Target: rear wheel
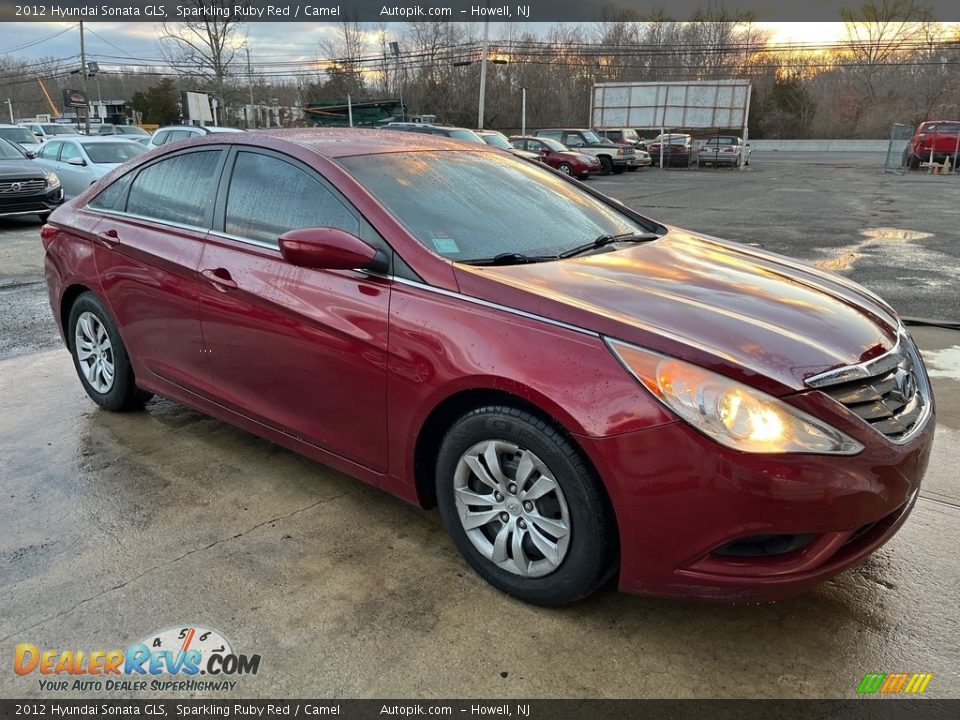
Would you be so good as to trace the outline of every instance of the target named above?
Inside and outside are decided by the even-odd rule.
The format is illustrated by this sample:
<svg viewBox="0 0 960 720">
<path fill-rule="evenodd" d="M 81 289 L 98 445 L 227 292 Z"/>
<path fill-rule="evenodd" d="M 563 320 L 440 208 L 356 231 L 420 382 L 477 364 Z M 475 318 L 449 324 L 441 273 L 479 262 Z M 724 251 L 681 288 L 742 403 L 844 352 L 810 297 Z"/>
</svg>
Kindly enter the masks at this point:
<svg viewBox="0 0 960 720">
<path fill-rule="evenodd" d="M 526 602 L 545 605 L 564 605 L 589 595 L 612 575 L 616 544 L 610 510 L 597 480 L 573 446 L 554 426 L 525 411 L 506 406 L 489 406 L 472 411 L 455 423 L 442 442 L 437 463 L 437 497 L 443 522 L 465 560 L 491 585 Z"/>
<path fill-rule="evenodd" d="M 78 296 L 71 309 L 68 321 L 68 337 L 76 371 L 86 392 L 96 404 L 107 410 L 120 411 L 140 408 L 152 395 L 137 388 L 127 353 L 112 317 L 100 299 L 89 291 Z"/>
</svg>

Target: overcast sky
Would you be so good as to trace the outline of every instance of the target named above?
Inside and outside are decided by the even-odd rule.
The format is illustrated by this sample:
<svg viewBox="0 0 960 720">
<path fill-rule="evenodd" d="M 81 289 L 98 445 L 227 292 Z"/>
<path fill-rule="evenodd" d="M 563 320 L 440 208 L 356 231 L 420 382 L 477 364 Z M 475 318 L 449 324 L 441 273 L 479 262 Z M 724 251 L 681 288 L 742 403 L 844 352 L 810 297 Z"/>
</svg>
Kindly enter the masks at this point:
<svg viewBox="0 0 960 720">
<path fill-rule="evenodd" d="M 318 46 L 321 40 L 336 32 L 336 26 L 328 23 L 254 23 L 245 25 L 253 62 L 281 59 L 312 59 L 318 56 Z M 79 32 L 73 23 L 32 23 L 0 23 L 0 55 L 8 54 L 26 58 L 55 57 L 64 58 L 79 54 Z M 100 56 L 118 56 L 130 58 L 159 59 L 157 26 L 152 23 L 121 23 L 87 22 L 85 40 L 87 53 L 95 60 Z M 777 41 L 830 42 L 843 36 L 843 23 L 757 23 L 772 30 Z M 547 30 L 547 26 L 531 22 L 529 29 L 539 34 Z M 491 37 L 498 35 L 497 23 L 491 23 Z M 399 34 L 403 29 L 398 22 L 391 27 Z M 102 58 L 103 62 L 119 62 L 111 59 Z"/>
</svg>

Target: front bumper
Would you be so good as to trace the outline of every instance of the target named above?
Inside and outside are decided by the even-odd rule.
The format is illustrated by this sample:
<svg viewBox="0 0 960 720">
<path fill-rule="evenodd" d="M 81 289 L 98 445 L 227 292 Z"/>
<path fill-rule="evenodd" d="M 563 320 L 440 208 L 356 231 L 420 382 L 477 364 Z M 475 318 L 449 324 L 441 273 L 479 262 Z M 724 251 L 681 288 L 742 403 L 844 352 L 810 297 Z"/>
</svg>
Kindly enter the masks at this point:
<svg viewBox="0 0 960 720">
<path fill-rule="evenodd" d="M 45 214 L 53 211 L 64 201 L 62 187 L 55 188 L 29 194 L 19 195 L 3 193 L 0 197 L 0 217 L 5 217 L 34 214 Z"/>
<path fill-rule="evenodd" d="M 935 423 L 931 417 L 921 434 L 906 446 L 896 446 L 871 429 L 858 435 L 874 434 L 857 456 L 777 455 L 750 455 L 723 448 L 680 422 L 608 438 L 578 438 L 605 481 L 617 515 L 621 555 L 620 588 L 645 595 L 711 599 L 732 602 L 766 602 L 794 596 L 856 564 L 885 543 L 897 531 L 912 510 L 929 457 Z M 748 555 L 727 554 L 727 549 L 749 539 L 772 536 L 804 539 L 802 547 L 784 552 Z"/>
</svg>

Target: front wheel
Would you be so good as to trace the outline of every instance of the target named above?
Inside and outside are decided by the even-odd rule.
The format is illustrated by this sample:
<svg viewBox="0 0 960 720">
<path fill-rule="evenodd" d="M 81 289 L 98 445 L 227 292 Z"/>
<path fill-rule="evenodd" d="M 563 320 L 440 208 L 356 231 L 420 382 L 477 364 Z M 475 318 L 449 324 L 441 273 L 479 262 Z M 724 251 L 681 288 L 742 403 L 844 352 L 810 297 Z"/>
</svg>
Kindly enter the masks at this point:
<svg viewBox="0 0 960 720">
<path fill-rule="evenodd" d="M 75 367 L 84 389 L 93 401 L 104 409 L 116 411 L 130 410 L 141 407 L 152 395 L 137 388 L 132 368 L 127 353 L 113 319 L 102 301 L 90 291 L 80 295 L 74 303 L 69 314 L 67 335 Z"/>
<path fill-rule="evenodd" d="M 601 164 L 602 170 L 602 174 L 607 175 L 611 174 L 614 170 L 612 159 L 610 157 L 602 156 L 599 159 Z"/>
<path fill-rule="evenodd" d="M 491 585 L 523 601 L 543 605 L 563 605 L 588 596 L 608 578 L 615 567 L 616 545 L 614 525 L 600 484 L 571 443 L 552 425 L 527 412 L 512 407 L 492 406 L 474 410 L 455 423 L 442 442 L 437 463 L 437 498 L 443 522 L 465 560 Z"/>
<path fill-rule="evenodd" d="M 565 162 L 561 162 L 557 167 L 558 170 L 564 174 L 568 175 L 572 175 L 572 166 Z"/>
</svg>

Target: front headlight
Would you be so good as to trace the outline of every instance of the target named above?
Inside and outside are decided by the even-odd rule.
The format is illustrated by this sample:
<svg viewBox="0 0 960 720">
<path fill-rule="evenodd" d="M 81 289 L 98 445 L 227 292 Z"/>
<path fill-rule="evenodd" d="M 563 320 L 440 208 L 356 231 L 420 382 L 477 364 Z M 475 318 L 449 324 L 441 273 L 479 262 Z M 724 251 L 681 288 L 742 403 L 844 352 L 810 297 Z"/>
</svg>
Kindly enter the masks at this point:
<svg viewBox="0 0 960 720">
<path fill-rule="evenodd" d="M 54 189 L 60 187 L 60 180 L 58 176 L 53 172 L 49 172 L 46 177 L 47 183 L 49 189 Z"/>
<path fill-rule="evenodd" d="M 661 402 L 697 430 L 725 446 L 739 451 L 753 453 L 807 453 L 852 455 L 861 451 L 863 446 L 855 440 L 808 414 L 756 389 L 689 363 L 654 353 L 616 340 L 606 339 L 607 345 L 624 366 Z"/>
</svg>

